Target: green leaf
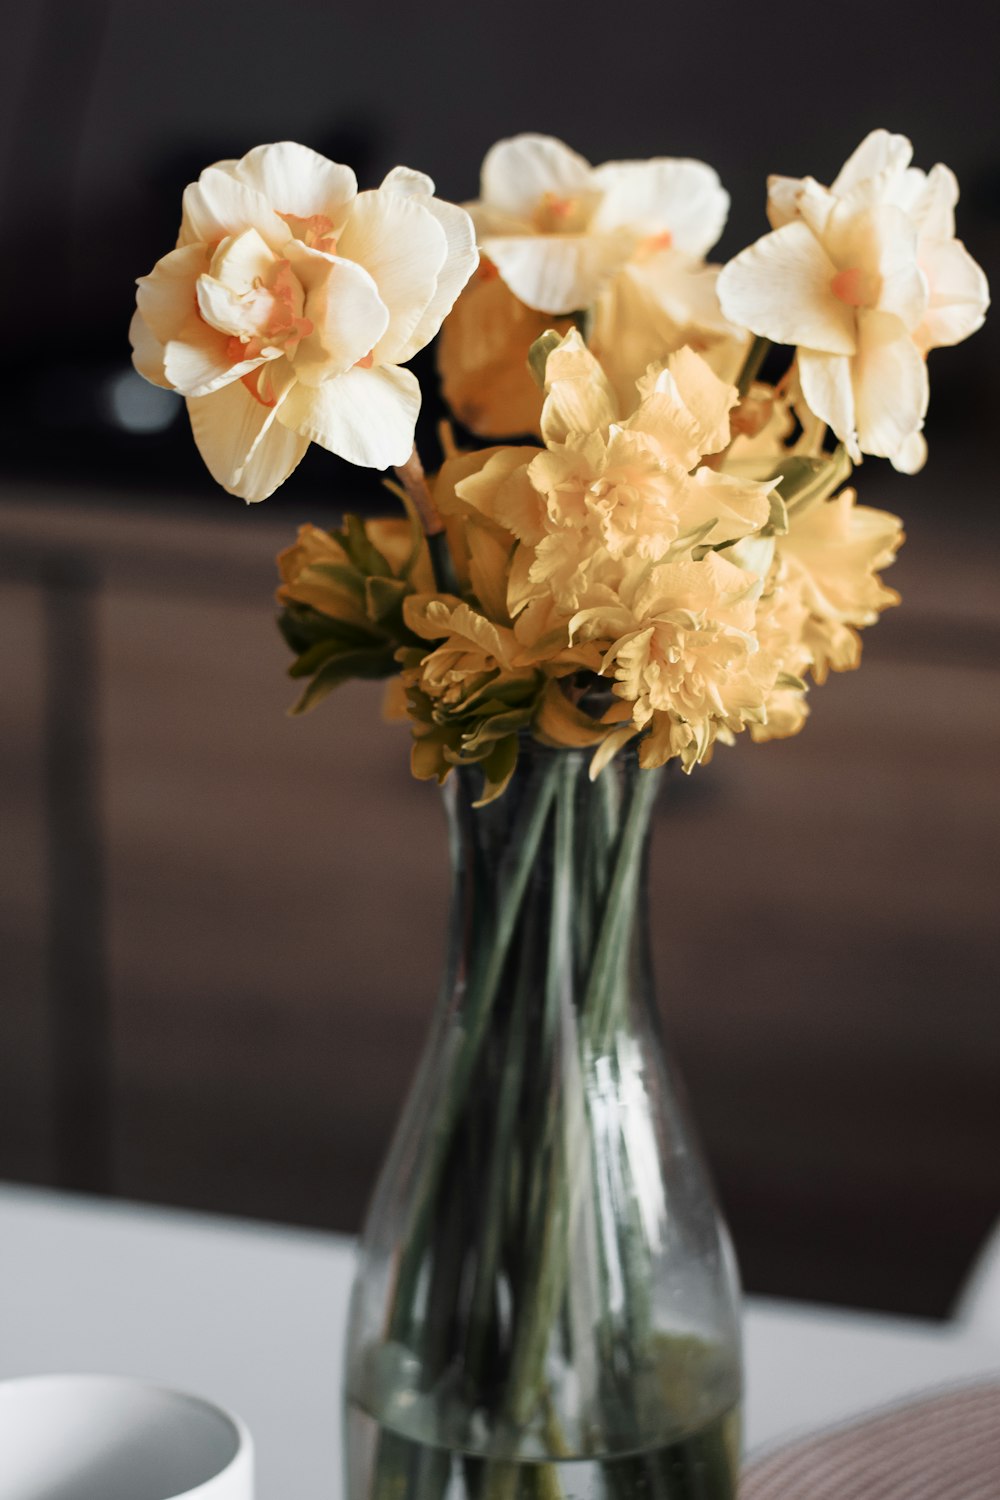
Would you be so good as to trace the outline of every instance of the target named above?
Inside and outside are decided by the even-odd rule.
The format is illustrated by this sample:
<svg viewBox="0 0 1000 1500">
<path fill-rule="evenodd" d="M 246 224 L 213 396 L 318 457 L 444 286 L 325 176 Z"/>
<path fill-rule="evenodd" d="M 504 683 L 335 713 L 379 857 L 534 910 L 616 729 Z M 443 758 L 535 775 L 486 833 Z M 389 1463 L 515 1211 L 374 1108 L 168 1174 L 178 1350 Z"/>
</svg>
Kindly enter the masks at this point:
<svg viewBox="0 0 1000 1500">
<path fill-rule="evenodd" d="M 384 647 L 365 650 L 349 650 L 335 657 L 318 671 L 290 712 L 294 717 L 310 710 L 324 697 L 344 682 L 352 678 L 377 679 L 393 675 L 396 668 L 391 649 Z"/>
<path fill-rule="evenodd" d="M 277 621 L 279 629 L 286 642 L 298 656 L 316 643 L 333 640 L 345 646 L 366 646 L 380 642 L 379 632 L 375 629 L 367 629 L 339 619 L 301 604 L 290 604 L 279 613 Z"/>
<path fill-rule="evenodd" d="M 463 753 L 475 753 L 490 743 L 519 731 L 530 723 L 534 711 L 533 706 L 499 713 L 484 718 L 471 734 L 463 735 L 462 747 Z"/>
<path fill-rule="evenodd" d="M 782 477 L 777 488 L 787 507 L 798 510 L 829 497 L 851 474 L 851 465 L 843 446 L 839 446 L 832 454 L 819 458 L 793 456 L 781 463 Z"/>
<path fill-rule="evenodd" d="M 365 597 L 366 611 L 370 619 L 382 625 L 391 627 L 393 635 L 399 635 L 402 630 L 402 603 L 409 590 L 408 584 L 403 580 L 392 577 L 370 576 L 365 581 Z"/>
<path fill-rule="evenodd" d="M 776 488 L 769 493 L 768 497 L 770 508 L 769 520 L 764 530 L 770 534 L 779 535 L 787 534 L 789 527 L 787 505 L 781 494 L 780 489 Z"/>
<path fill-rule="evenodd" d="M 494 750 L 481 762 L 484 775 L 484 786 L 482 796 L 473 806 L 482 807 L 496 799 L 504 792 L 513 774 L 517 761 L 519 749 L 519 742 L 516 734 L 499 741 Z"/>
<path fill-rule="evenodd" d="M 347 514 L 344 518 L 343 531 L 337 535 L 352 561 L 364 576 L 393 577 L 392 570 L 388 562 L 369 539 L 362 521 L 357 515 Z"/>
</svg>

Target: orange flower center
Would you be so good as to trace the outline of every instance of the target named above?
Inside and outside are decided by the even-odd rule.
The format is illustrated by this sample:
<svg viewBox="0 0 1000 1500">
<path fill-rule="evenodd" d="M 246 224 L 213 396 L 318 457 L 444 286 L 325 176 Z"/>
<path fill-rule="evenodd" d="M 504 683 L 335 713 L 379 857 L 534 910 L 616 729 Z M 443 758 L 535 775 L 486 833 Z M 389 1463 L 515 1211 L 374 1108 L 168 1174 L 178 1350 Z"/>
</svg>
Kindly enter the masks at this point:
<svg viewBox="0 0 1000 1500">
<path fill-rule="evenodd" d="M 279 213 L 291 230 L 294 238 L 304 243 L 308 246 L 329 254 L 336 254 L 337 240 L 333 233 L 333 222 L 327 215 L 319 214 L 303 217 L 288 213 Z"/>
<path fill-rule="evenodd" d="M 881 280 L 876 274 L 864 271 L 861 267 L 850 267 L 839 272 L 831 279 L 830 286 L 834 296 L 849 306 L 857 308 L 871 308 L 876 305 L 881 289 Z"/>
<path fill-rule="evenodd" d="M 267 348 L 281 347 L 286 355 L 292 356 L 301 339 L 312 333 L 314 325 L 309 318 L 299 315 L 297 309 L 301 306 L 302 290 L 286 259 L 277 263 L 269 286 L 260 277 L 255 280 L 253 289 L 244 300 L 251 315 L 254 332 L 231 336 L 227 343 L 227 355 L 234 363 L 259 358 Z"/>
<path fill-rule="evenodd" d="M 541 233 L 577 233 L 585 227 L 587 215 L 587 204 L 579 197 L 566 197 L 547 190 L 540 199 L 534 217 L 534 228 Z"/>
</svg>

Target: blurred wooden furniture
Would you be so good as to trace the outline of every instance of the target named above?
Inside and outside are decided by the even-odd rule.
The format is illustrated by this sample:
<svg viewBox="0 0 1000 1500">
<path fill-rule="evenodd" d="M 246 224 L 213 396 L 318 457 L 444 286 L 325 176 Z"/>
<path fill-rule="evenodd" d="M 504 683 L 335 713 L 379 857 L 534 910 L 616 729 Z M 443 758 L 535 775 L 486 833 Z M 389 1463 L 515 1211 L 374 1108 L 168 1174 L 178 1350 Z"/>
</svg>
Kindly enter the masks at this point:
<svg viewBox="0 0 1000 1500">
<path fill-rule="evenodd" d="M 406 728 L 379 723 L 379 685 L 353 684 L 305 721 L 284 716 L 295 690 L 269 608 L 275 551 L 292 538 L 284 513 L 225 499 L 208 514 L 149 510 L 10 485 L 0 492 L 0 807 L 0 924 L 5 994 L 0 1010 L 0 1176 L 343 1230 L 354 1230 L 421 1046 L 439 976 L 448 876 L 437 793 L 408 777 Z M 751 1290 L 941 1315 L 998 1209 L 998 957 L 996 949 L 997 752 L 1000 745 L 1000 608 L 995 583 L 1000 525 L 985 517 L 974 535 L 929 509 L 909 515 L 910 541 L 890 577 L 907 601 L 866 636 L 864 669 L 815 690 L 807 731 L 792 742 L 720 752 L 711 767 L 669 786 L 654 847 L 656 957 L 665 1024 L 685 1075 Z"/>
</svg>

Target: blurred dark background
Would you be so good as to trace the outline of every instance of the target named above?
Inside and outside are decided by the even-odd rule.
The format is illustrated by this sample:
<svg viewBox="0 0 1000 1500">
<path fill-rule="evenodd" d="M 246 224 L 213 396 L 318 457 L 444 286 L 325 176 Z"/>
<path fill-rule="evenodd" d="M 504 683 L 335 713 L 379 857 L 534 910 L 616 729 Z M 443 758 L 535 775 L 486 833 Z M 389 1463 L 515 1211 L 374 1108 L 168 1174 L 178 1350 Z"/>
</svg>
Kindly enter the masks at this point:
<svg viewBox="0 0 1000 1500">
<path fill-rule="evenodd" d="M 0 177 L 4 390 L 0 411 L 0 973 L 0 1176 L 344 1230 L 355 1229 L 423 1040 L 440 970 L 448 876 L 437 793 L 408 779 L 406 730 L 380 724 L 378 689 L 356 684 L 304 722 L 283 717 L 293 693 L 270 608 L 274 555 L 302 520 L 331 523 L 345 507 L 381 508 L 379 481 L 314 448 L 283 491 L 252 509 L 215 488 L 190 441 L 182 404 L 131 374 L 126 337 L 136 279 L 174 244 L 183 188 L 209 162 L 292 137 L 353 165 L 366 186 L 399 161 L 431 172 L 443 197 L 474 197 L 482 154 L 500 136 L 532 128 L 557 134 L 592 160 L 672 154 L 711 161 L 734 199 L 718 260 L 763 232 L 766 173 L 832 175 L 875 124 L 910 134 L 918 166 L 947 161 L 962 184 L 958 232 L 995 280 L 1000 224 L 996 14 L 972 1 L 792 6 L 450 6 L 41 0 L 0 7 Z M 813 693 L 813 719 L 797 741 L 740 747 L 673 789 L 659 812 L 653 891 L 660 995 L 751 1290 L 943 1316 L 1000 1206 L 996 775 L 1000 745 L 1000 536 L 993 449 L 1000 398 L 1000 322 L 931 357 L 930 464 L 912 480 L 870 460 L 858 476 L 862 500 L 903 514 L 910 539 L 890 578 L 905 602 L 866 637 L 864 668 Z M 437 411 L 431 398 L 421 424 L 430 454 Z M 416 366 L 432 390 L 432 356 Z"/>
</svg>

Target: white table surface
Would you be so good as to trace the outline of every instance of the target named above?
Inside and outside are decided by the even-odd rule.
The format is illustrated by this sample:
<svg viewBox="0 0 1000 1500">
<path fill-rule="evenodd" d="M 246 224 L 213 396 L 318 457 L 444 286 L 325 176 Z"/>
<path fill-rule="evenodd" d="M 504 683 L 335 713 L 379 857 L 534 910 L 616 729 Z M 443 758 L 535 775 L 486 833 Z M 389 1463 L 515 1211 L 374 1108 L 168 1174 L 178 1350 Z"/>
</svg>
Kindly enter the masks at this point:
<svg viewBox="0 0 1000 1500">
<path fill-rule="evenodd" d="M 254 1435 L 258 1462 L 258 1500 L 331 1500 L 339 1495 L 340 1358 L 352 1261 L 352 1241 L 343 1237 L 73 1197 L 20 1187 L 0 1186 L 0 1376 L 89 1370 L 134 1375 L 198 1393 L 242 1415 Z M 1000 1373 L 1000 1344 L 955 1327 L 750 1298 L 746 1321 L 747 1383 L 746 1432 L 750 1451 L 807 1428 L 821 1426 L 939 1384 Z"/>
</svg>

